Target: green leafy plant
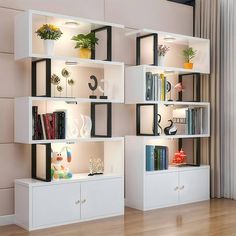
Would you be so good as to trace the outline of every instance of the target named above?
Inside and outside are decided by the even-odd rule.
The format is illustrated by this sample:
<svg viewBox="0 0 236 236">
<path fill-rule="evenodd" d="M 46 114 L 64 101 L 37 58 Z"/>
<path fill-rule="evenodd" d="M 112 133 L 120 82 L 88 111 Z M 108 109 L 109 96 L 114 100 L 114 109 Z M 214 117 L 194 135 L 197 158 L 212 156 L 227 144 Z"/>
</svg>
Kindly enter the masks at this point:
<svg viewBox="0 0 236 236">
<path fill-rule="evenodd" d="M 35 33 L 42 39 L 47 40 L 58 40 L 61 36 L 63 34 L 60 29 L 61 28 L 56 27 L 55 25 L 49 24 L 45 24 L 39 28 Z"/>
<path fill-rule="evenodd" d="M 191 47 L 188 48 L 183 50 L 183 55 L 185 59 L 186 62 L 189 63 L 190 63 L 190 62 L 196 55 L 197 50 L 195 50 Z"/>
<path fill-rule="evenodd" d="M 94 49 L 96 44 L 98 44 L 98 38 L 95 37 L 95 33 L 93 32 L 90 33 L 86 35 L 82 34 L 79 34 L 75 36 L 73 36 L 71 40 L 77 41 L 76 42 L 75 48 L 83 48 Z"/>
</svg>

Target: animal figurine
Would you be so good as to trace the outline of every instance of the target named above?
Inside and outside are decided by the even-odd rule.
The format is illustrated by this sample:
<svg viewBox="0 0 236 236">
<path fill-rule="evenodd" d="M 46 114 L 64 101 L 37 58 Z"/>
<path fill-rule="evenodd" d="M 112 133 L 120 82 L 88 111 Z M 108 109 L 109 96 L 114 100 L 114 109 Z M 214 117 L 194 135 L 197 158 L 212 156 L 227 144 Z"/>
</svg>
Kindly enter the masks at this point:
<svg viewBox="0 0 236 236">
<path fill-rule="evenodd" d="M 170 125 L 164 128 L 164 133 L 167 135 L 175 135 L 177 133 L 177 129 L 175 125 L 174 125 L 172 120 L 168 120 L 169 123 L 170 121 Z"/>
<path fill-rule="evenodd" d="M 66 150 L 67 156 L 67 162 L 70 163 L 71 161 L 71 151 L 69 147 L 63 147 L 61 151 L 59 152 L 52 152 L 51 161 L 51 179 L 54 180 L 64 179 L 68 179 L 72 178 L 73 175 L 69 168 L 70 167 L 67 167 L 62 163 L 63 159 L 62 153 L 65 149 Z"/>
</svg>

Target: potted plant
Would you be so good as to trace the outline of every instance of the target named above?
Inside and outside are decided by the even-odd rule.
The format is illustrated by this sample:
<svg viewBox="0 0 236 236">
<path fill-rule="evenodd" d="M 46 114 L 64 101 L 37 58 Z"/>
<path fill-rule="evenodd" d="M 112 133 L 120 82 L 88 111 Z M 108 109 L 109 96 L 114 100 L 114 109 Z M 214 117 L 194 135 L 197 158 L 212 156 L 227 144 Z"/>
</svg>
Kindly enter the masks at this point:
<svg viewBox="0 0 236 236">
<path fill-rule="evenodd" d="M 164 61 L 166 53 L 168 52 L 170 48 L 165 45 L 159 45 L 158 48 L 158 65 L 160 66 L 164 66 Z"/>
<path fill-rule="evenodd" d="M 55 40 L 58 40 L 61 36 L 63 34 L 59 28 L 54 25 L 50 24 L 45 24 L 39 28 L 35 33 L 42 39 L 44 40 L 44 48 L 45 52 L 47 55 L 51 55 L 53 54 L 54 44 Z"/>
<path fill-rule="evenodd" d="M 72 37 L 72 40 L 76 41 L 76 43 L 75 48 L 79 48 L 79 57 L 82 58 L 90 59 L 91 57 L 91 50 L 94 49 L 95 49 L 95 45 L 98 44 L 98 37 L 97 39 L 94 32 L 91 32 L 91 33 L 84 35 L 86 34 L 79 34 Z"/>
<path fill-rule="evenodd" d="M 191 47 L 188 48 L 183 50 L 183 55 L 185 60 L 184 67 L 186 69 L 192 69 L 193 67 L 193 63 L 191 61 L 196 55 L 197 50 L 195 50 Z"/>
</svg>

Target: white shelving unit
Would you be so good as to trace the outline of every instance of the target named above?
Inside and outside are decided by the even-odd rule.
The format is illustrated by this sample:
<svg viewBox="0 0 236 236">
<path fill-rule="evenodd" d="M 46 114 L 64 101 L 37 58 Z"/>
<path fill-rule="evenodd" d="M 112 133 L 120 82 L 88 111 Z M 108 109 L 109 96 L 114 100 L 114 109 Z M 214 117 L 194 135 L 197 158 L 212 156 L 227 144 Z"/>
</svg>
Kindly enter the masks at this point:
<svg viewBox="0 0 236 236">
<path fill-rule="evenodd" d="M 125 34 L 131 37 L 142 36 L 152 34 L 158 34 L 158 44 L 164 44 L 170 47 L 170 51 L 167 53 L 166 58 L 165 68 L 162 68 L 164 71 L 167 70 L 175 71 L 179 70 L 179 72 L 193 72 L 210 74 L 210 40 L 201 38 L 177 34 L 167 32 L 159 31 L 148 29 L 142 29 L 140 30 L 131 30 Z M 193 47 L 197 52 L 196 56 L 193 61 L 194 65 L 193 70 L 187 70 L 183 69 L 183 65 L 182 50 L 187 47 Z M 147 41 L 146 47 L 145 44 L 141 49 L 143 50 L 142 54 L 145 60 L 149 56 L 150 48 Z M 173 61 L 172 58 L 177 58 L 177 60 Z M 141 62 L 141 64 L 147 64 L 142 62 Z M 177 66 L 175 66 L 178 60 Z"/>
<path fill-rule="evenodd" d="M 79 130 L 82 122 L 79 114 L 90 115 L 90 103 L 124 103 L 124 62 L 103 61 L 106 57 L 106 41 L 100 34 L 99 45 L 96 49 L 96 59 L 80 59 L 78 49 L 74 49 L 75 43 L 71 40 L 72 36 L 82 33 L 87 34 L 92 30 L 107 26 L 114 28 L 125 28 L 121 25 L 52 13 L 32 10 L 28 10 L 16 16 L 15 21 L 15 60 L 27 60 L 50 59 L 51 74 L 59 75 L 62 84 L 61 71 L 65 67 L 70 71 L 75 83 L 70 95 L 63 93 L 55 93 L 55 87 L 51 86 L 52 97 L 21 97 L 15 98 L 14 116 L 15 142 L 27 144 L 51 144 L 54 150 L 64 144 L 62 143 L 77 145 L 74 149 L 77 154 L 79 147 L 87 147 L 86 142 L 99 149 L 98 157 L 104 162 L 104 174 L 95 176 L 90 176 L 79 169 L 78 173 L 73 173 L 73 179 L 45 182 L 34 179 L 20 179 L 15 181 L 15 204 L 16 224 L 28 230 L 32 230 L 102 218 L 124 214 L 124 137 L 98 138 L 71 137 L 67 130 L 76 118 Z M 38 106 L 38 113 L 43 114 L 61 110 L 66 111 L 66 139 L 44 140 L 32 140 L 32 106 Z M 62 37 L 56 41 L 53 55 L 46 55 L 43 48 L 43 42 L 34 32 L 45 23 L 57 25 L 63 32 Z M 97 92 L 97 99 L 90 99 L 91 92 L 88 87 L 89 77 L 94 74 L 100 83 L 103 79 L 104 93 L 109 99 L 100 99 L 101 92 Z M 39 64 L 37 71 L 37 94 L 45 91 L 44 84 L 40 79 L 45 77 L 45 69 Z M 85 158 L 83 165 L 85 165 L 93 150 L 85 150 L 78 155 Z M 71 27 L 65 22 L 77 22 L 77 27 Z M 66 84 L 61 85 L 66 88 Z M 96 120 L 100 117 L 96 115 Z"/>
<path fill-rule="evenodd" d="M 193 78 L 186 75 L 198 74 L 210 74 L 210 44 L 209 40 L 205 39 L 152 30 L 146 29 L 140 30 L 132 30 L 125 35 L 133 37 L 157 35 L 159 45 L 163 44 L 170 48 L 165 57 L 164 66 L 147 65 L 153 63 L 153 37 L 143 37 L 140 43 L 140 58 L 137 58 L 141 65 L 127 67 L 125 70 L 125 104 L 131 104 L 150 105 L 154 104 L 158 105 L 158 113 L 161 117 L 160 126 L 163 128 L 169 125 L 168 119 L 179 118 L 174 116 L 174 109 L 201 108 L 201 131 L 197 134 L 188 134 L 185 126 L 178 130 L 176 135 L 168 135 L 162 134 L 158 136 L 126 136 L 125 141 L 125 167 L 126 165 L 125 181 L 126 206 L 138 209 L 143 211 L 205 200 L 209 200 L 209 166 L 198 166 L 174 167 L 170 166 L 165 170 L 146 171 L 146 145 L 160 146 L 168 146 L 169 165 L 179 147 L 177 141 L 179 139 L 203 138 L 210 137 L 210 103 L 202 102 L 174 101 L 178 99 L 178 94 L 169 94 L 165 101 L 153 100 L 146 100 L 146 73 L 149 72 L 153 74 L 164 74 L 171 86 L 171 92 L 173 93 L 174 85 L 178 83 L 179 76 L 185 75 L 187 82 Z M 153 133 L 153 110 L 148 110 L 148 106 L 142 106 L 142 112 L 140 109 L 140 116 L 138 122 L 142 123 L 144 127 L 140 133 Z M 182 51 L 188 47 L 193 47 L 197 52 L 194 62 L 193 69 L 184 69 Z M 196 156 L 196 150 L 188 150 L 189 156 L 186 157 L 194 160 Z M 187 120 L 186 113 L 177 114 L 177 110 L 175 115 L 179 115 Z M 191 99 L 195 95 L 191 94 Z M 192 149 L 190 145 L 187 149 Z"/>
<path fill-rule="evenodd" d="M 206 200 L 209 200 L 209 166 L 191 167 L 171 167 L 167 170 L 153 171 L 146 171 L 145 145 L 156 142 L 156 137 L 125 136 L 125 157 L 126 175 L 125 180 L 126 206 L 142 210 L 148 210 L 172 206 L 182 204 Z"/>
<path fill-rule="evenodd" d="M 15 35 L 17 35 L 15 42 L 15 59 L 38 58 L 51 58 L 43 54 L 43 40 L 39 39 L 34 32 L 42 25 L 48 23 L 53 24 L 61 28 L 63 32 L 62 38 L 56 42 L 55 49 L 55 56 L 60 59 L 67 60 L 72 58 L 73 62 L 78 56 L 78 50 L 74 49 L 74 43 L 71 39 L 73 35 L 77 35 L 79 33 L 84 33 L 82 34 L 90 33 L 91 30 L 103 27 L 104 26 L 110 26 L 116 28 L 124 28 L 124 25 L 115 24 L 83 18 L 63 15 L 47 12 L 31 10 L 28 10 L 16 16 L 15 21 Z M 79 27 L 69 27 L 65 22 L 76 22 Z"/>
</svg>

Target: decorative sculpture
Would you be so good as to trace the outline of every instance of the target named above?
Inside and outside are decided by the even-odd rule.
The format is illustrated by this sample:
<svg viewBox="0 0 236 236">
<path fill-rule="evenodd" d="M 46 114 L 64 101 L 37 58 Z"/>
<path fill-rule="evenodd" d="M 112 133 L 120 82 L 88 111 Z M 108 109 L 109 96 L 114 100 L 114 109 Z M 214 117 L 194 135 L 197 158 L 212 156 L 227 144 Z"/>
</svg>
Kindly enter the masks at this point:
<svg viewBox="0 0 236 236">
<path fill-rule="evenodd" d="M 177 133 L 177 129 L 172 120 L 168 120 L 170 123 L 170 125 L 165 128 L 164 129 L 164 133 L 167 135 L 175 135 Z"/>
<path fill-rule="evenodd" d="M 98 96 L 94 95 L 94 91 L 97 89 L 98 85 L 98 81 L 96 77 L 97 76 L 92 75 L 91 74 L 90 79 L 94 81 L 94 85 L 91 84 L 93 83 L 88 83 L 88 85 L 90 89 L 91 91 L 92 89 L 92 95 L 89 96 L 89 98 L 94 99 L 98 98 L 96 97 Z"/>
<path fill-rule="evenodd" d="M 83 121 L 82 126 L 80 130 L 80 133 L 81 137 L 86 138 L 90 137 L 91 134 L 92 124 L 91 118 L 88 116 L 86 116 L 81 114 L 82 121 L 82 123 Z"/>
<path fill-rule="evenodd" d="M 101 82 L 99 83 L 103 83 L 103 89 L 100 84 L 98 87 L 98 90 L 104 94 L 100 96 L 100 99 L 107 99 L 108 97 L 104 95 L 105 85 L 106 83 L 106 86 L 108 82 L 103 79 L 99 81 Z"/>
<path fill-rule="evenodd" d="M 96 159 L 92 159 L 92 157 L 89 161 L 89 172 L 88 176 L 99 175 L 103 174 L 104 170 L 104 164 L 100 158 Z"/>
</svg>

